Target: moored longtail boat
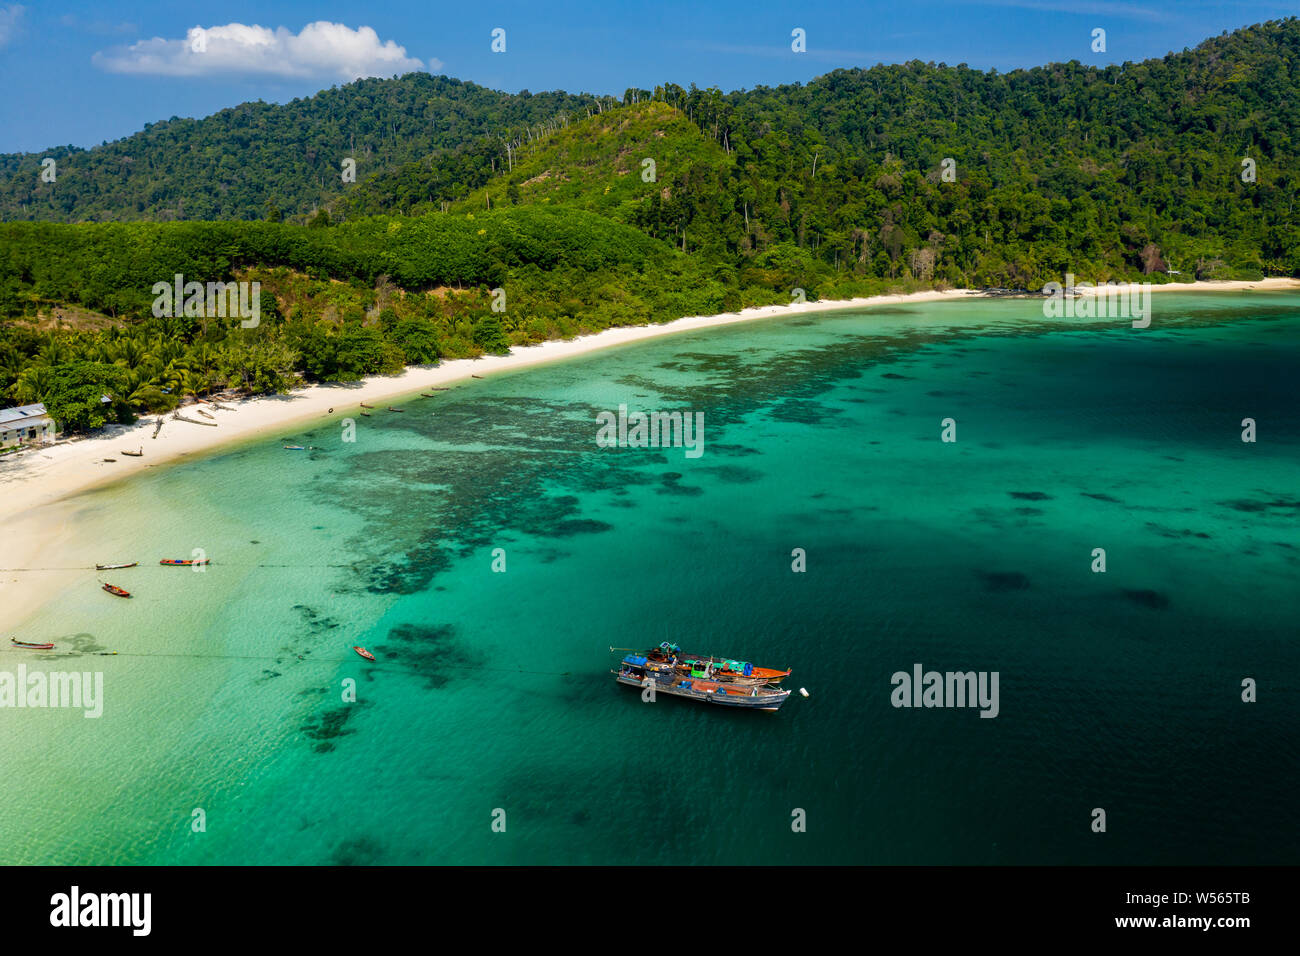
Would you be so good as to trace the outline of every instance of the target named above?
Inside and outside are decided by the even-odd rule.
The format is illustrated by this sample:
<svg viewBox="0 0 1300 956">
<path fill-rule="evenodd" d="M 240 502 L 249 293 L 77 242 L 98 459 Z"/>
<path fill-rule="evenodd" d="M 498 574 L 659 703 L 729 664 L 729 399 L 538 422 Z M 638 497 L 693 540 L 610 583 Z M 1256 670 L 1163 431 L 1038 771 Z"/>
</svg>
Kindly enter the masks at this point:
<svg viewBox="0 0 1300 956">
<path fill-rule="evenodd" d="M 376 661 L 375 656 L 366 648 L 359 646 L 352 646 L 352 649 L 360 656 L 372 662 Z"/>
<path fill-rule="evenodd" d="M 790 695 L 790 691 L 768 686 L 741 685 L 683 677 L 677 674 L 674 666 L 671 662 L 653 661 L 647 657 L 629 654 L 622 661 L 619 670 L 614 671 L 618 684 L 636 688 L 653 688 L 652 693 L 681 697 L 695 701 L 742 709 L 777 711 Z"/>
<path fill-rule="evenodd" d="M 210 563 L 210 559 L 161 559 L 159 563 L 164 566 L 189 566 L 206 565 Z"/>
<path fill-rule="evenodd" d="M 20 641 L 11 638 L 11 645 L 17 649 L 40 650 L 51 650 L 56 646 L 52 643 L 39 643 Z"/>
<path fill-rule="evenodd" d="M 358 404 L 363 408 L 374 408 L 375 406 L 367 404 L 363 402 Z"/>
<path fill-rule="evenodd" d="M 391 406 L 388 406 L 388 410 L 392 412 L 400 412 L 398 413 L 404 412 L 404 409 Z"/>
<path fill-rule="evenodd" d="M 129 562 L 131 563 L 109 564 L 96 564 L 96 571 L 125 569 L 138 566 L 138 562 Z"/>
<path fill-rule="evenodd" d="M 104 583 L 102 587 L 105 591 L 116 596 L 126 598 L 130 598 L 132 595 L 126 590 L 108 583 Z"/>
</svg>

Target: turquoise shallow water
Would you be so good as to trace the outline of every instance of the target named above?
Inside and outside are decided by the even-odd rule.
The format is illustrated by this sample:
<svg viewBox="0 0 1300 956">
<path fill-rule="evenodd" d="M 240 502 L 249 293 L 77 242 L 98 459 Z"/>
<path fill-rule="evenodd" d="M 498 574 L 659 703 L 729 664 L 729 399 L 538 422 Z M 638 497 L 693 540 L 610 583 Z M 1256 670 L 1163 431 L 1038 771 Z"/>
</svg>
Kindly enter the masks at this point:
<svg viewBox="0 0 1300 956">
<path fill-rule="evenodd" d="M 1290 810 L 1297 779 L 1297 651 L 1300 296 L 1158 296 L 1152 328 L 1044 321 L 1037 303 L 1010 300 L 947 303 L 759 322 L 683 334 L 466 385 L 359 422 L 355 443 L 334 426 L 277 436 L 319 448 L 294 454 L 268 439 L 82 496 L 77 520 L 89 562 L 128 555 L 144 563 L 120 578 L 138 597 L 114 603 L 89 580 L 13 631 L 21 639 L 53 639 L 82 657 L 22 657 L 30 666 L 103 668 L 106 714 L 1 710 L 0 854 L 7 863 L 1296 863 L 1300 849 Z M 667 699 L 651 705 L 612 682 L 610 645 L 648 646 L 662 641 L 796 669 L 791 683 L 811 691 L 774 714 L 738 713 Z M 928 669 L 999 671 L 1000 711 L 892 708 L 890 675 L 918 662 Z M 619 408 L 703 411 L 705 450 L 596 448 L 596 413 Z M 197 547 L 215 561 L 203 574 L 155 565 Z M 1259 442 L 1239 440 L 1244 417 L 1258 420 Z M 380 655 L 372 667 L 346 649 L 357 642 Z M 1259 702 L 1240 702 L 1245 677 L 1258 681 Z M 791 573 L 791 549 L 807 550 L 807 572 Z M 957 442 L 940 442 L 940 421 L 956 419 Z M 1090 831 L 1094 807 L 1107 810 L 1107 833 Z M 1096 547 L 1107 550 L 1107 573 L 1089 570 Z M 807 833 L 791 832 L 793 809 L 807 811 Z M 357 680 L 357 703 L 342 701 L 344 679 Z M 192 811 L 206 811 L 207 832 L 191 832 Z M 506 811 L 506 833 L 492 832 L 494 809 Z"/>
</svg>

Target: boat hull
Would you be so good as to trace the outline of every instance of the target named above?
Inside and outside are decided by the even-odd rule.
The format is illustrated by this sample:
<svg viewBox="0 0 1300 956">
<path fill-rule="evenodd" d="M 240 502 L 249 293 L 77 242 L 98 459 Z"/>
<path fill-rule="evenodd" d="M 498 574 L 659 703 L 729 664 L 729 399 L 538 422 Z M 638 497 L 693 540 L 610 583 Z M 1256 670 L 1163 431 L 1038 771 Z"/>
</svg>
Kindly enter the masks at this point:
<svg viewBox="0 0 1300 956">
<path fill-rule="evenodd" d="M 768 691 L 754 694 L 755 687 L 748 693 L 731 691 L 717 682 L 691 681 L 671 681 L 649 680 L 619 671 L 615 676 L 619 684 L 642 690 L 648 683 L 653 685 L 655 694 L 664 694 L 715 705 L 750 710 L 773 712 L 779 709 L 789 697 L 790 691 Z"/>
</svg>

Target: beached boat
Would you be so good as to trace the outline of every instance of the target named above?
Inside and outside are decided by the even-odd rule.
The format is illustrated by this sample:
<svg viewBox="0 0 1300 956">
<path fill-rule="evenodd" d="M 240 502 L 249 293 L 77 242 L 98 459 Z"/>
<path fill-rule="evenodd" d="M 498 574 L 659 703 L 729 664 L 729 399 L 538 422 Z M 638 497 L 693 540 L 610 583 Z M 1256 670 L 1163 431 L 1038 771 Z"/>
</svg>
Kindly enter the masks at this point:
<svg viewBox="0 0 1300 956">
<path fill-rule="evenodd" d="M 365 648 L 360 646 L 353 646 L 352 649 L 360 656 L 372 662 L 376 661 L 375 656 Z"/>
<path fill-rule="evenodd" d="M 623 658 L 619 670 L 613 672 L 619 684 L 640 689 L 652 687 L 655 694 L 664 694 L 727 707 L 768 711 L 777 711 L 790 695 L 790 691 L 768 686 L 747 685 L 743 686 L 680 676 L 671 662 L 651 661 L 648 657 L 629 654 Z"/>
<path fill-rule="evenodd" d="M 758 685 L 769 683 L 779 683 L 792 673 L 791 669 L 782 670 L 757 666 L 749 662 L 720 657 L 695 655 L 683 652 L 678 644 L 663 642 L 657 647 L 645 652 L 645 656 L 654 661 L 672 663 L 679 674 L 698 679 Z"/>
<path fill-rule="evenodd" d="M 359 403 L 362 408 L 369 408 L 373 409 L 375 406 L 364 403 Z"/>
<path fill-rule="evenodd" d="M 475 379 L 481 379 L 484 377 L 476 374 L 472 374 L 471 377 Z"/>
<path fill-rule="evenodd" d="M 109 593 L 119 597 L 130 598 L 132 595 L 126 590 L 108 583 L 103 583 L 102 588 Z"/>
<path fill-rule="evenodd" d="M 113 463 L 117 460 L 116 459 L 110 458 L 105 458 L 101 460 L 106 463 Z"/>
<path fill-rule="evenodd" d="M 39 643 L 20 641 L 11 638 L 11 645 L 17 649 L 40 650 L 51 650 L 56 646 L 52 643 Z"/>
<path fill-rule="evenodd" d="M 131 563 L 108 564 L 96 564 L 96 571 L 125 569 L 138 566 L 138 562 L 129 562 Z"/>
<path fill-rule="evenodd" d="M 142 448 L 138 451 L 128 451 L 124 450 L 119 453 L 123 455 L 131 457 L 142 457 L 143 453 Z"/>
<path fill-rule="evenodd" d="M 187 566 L 206 565 L 210 563 L 210 559 L 161 559 L 159 563 L 164 566 Z"/>
</svg>

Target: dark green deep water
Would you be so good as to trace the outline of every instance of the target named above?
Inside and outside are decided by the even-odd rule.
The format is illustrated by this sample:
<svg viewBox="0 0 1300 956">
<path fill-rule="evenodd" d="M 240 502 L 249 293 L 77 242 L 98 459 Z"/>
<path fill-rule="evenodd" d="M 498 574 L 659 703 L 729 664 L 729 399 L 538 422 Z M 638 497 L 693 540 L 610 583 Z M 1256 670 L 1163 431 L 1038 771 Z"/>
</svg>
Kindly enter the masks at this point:
<svg viewBox="0 0 1300 956">
<path fill-rule="evenodd" d="M 78 650 L 117 649 L 120 655 L 43 662 L 105 670 L 106 711 L 98 722 L 65 712 L 3 711 L 2 863 L 1298 863 L 1300 844 L 1293 808 L 1300 767 L 1300 297 L 1157 295 L 1152 328 L 1044 320 L 1032 301 L 974 301 L 765 321 L 664 338 L 463 386 L 359 422 L 353 444 L 336 425 L 257 442 L 85 496 L 78 519 L 87 542 L 143 560 L 203 547 L 215 562 L 204 574 L 142 566 L 131 580 L 138 597 L 107 614 L 96 587 L 75 590 L 12 632 Z M 663 641 L 795 669 L 790 685 L 810 690 L 775 714 L 737 713 L 666 698 L 650 705 L 612 681 L 610 647 Z M 892 673 L 924 668 L 999 672 L 1001 713 L 891 707 Z M 705 451 L 596 448 L 596 413 L 618 408 L 704 412 Z M 382 662 L 367 666 L 346 647 L 367 644 Z M 284 452 L 280 438 L 320 447 L 310 454 Z M 957 442 L 940 442 L 941 420 L 956 419 Z M 807 572 L 791 572 L 791 549 L 806 549 Z M 1258 682 L 1258 703 L 1241 701 L 1242 679 Z M 343 679 L 356 678 L 358 703 L 342 702 Z M 1245 417 L 1257 420 L 1258 442 L 1240 440 Z M 1106 549 L 1107 572 L 1091 572 L 1093 548 Z M 1107 832 L 1092 833 L 1092 809 L 1106 809 Z M 793 809 L 807 812 L 807 833 L 791 832 Z M 492 572 L 494 548 L 505 549 L 506 573 Z M 506 833 L 491 831 L 494 809 L 505 810 Z M 206 833 L 191 830 L 194 808 L 206 813 Z"/>
</svg>

